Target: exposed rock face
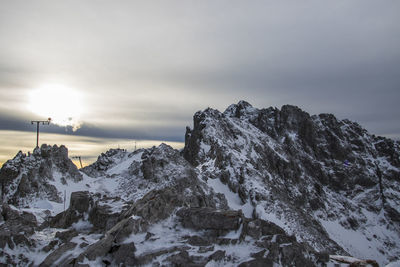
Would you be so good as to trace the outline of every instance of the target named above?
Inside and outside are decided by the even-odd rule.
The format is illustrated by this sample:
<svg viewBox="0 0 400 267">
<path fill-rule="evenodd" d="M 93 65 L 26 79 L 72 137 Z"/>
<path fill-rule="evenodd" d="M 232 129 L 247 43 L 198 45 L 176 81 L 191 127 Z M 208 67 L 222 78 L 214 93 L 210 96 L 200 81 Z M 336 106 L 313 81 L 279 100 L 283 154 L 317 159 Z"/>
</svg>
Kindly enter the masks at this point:
<svg viewBox="0 0 400 267">
<path fill-rule="evenodd" d="M 70 207 L 79 213 L 83 213 L 88 211 L 91 205 L 90 201 L 89 192 L 87 191 L 83 192 L 73 192 L 71 195 Z"/>
<path fill-rule="evenodd" d="M 97 261 L 107 262 L 112 265 L 124 263 L 129 266 L 141 266 L 145 264 L 157 264 L 177 266 L 205 266 L 209 261 L 221 264 L 226 263 L 233 266 L 238 265 L 242 262 L 242 266 L 254 266 L 252 261 L 246 262 L 222 249 L 216 247 L 227 248 L 231 246 L 234 251 L 246 247 L 250 251 L 246 258 L 252 258 L 256 261 L 266 264 L 276 264 L 282 266 L 317 266 L 329 261 L 329 255 L 314 251 L 311 247 L 298 243 L 295 237 L 286 235 L 283 229 L 271 223 L 258 219 L 254 220 L 248 219 L 244 220 L 240 212 L 218 210 L 211 208 L 181 208 L 177 214 L 179 218 L 172 217 L 164 222 L 173 231 L 164 228 L 166 232 L 154 234 L 139 241 L 141 234 L 149 229 L 150 224 L 143 228 L 131 227 L 134 225 L 143 224 L 146 220 L 129 218 L 123 220 L 105 234 L 103 238 L 90 246 L 76 258 L 66 258 L 60 266 L 67 266 L 72 262 L 76 264 L 81 264 L 86 261 Z M 208 223 L 204 219 L 202 223 L 193 225 L 198 219 L 199 214 L 204 214 L 210 221 L 212 215 L 221 217 L 221 222 L 216 221 Z M 202 235 L 184 236 L 185 231 L 183 227 L 196 228 L 198 232 L 193 232 Z M 258 229 L 258 237 L 253 239 L 254 235 L 250 233 L 248 225 Z M 166 238 L 175 231 L 174 244 L 170 243 Z M 155 248 L 149 251 L 150 246 Z M 191 223 L 185 224 L 185 220 Z M 132 242 L 132 238 L 137 241 Z M 65 249 L 60 246 L 60 250 Z"/>
<path fill-rule="evenodd" d="M 204 192 L 192 192 L 197 195 L 191 196 L 189 194 L 185 196 L 183 192 L 179 190 L 175 187 L 170 187 L 160 190 L 154 190 L 150 192 L 132 206 L 129 213 L 140 216 L 144 218 L 150 222 L 156 222 L 160 220 L 165 219 L 170 216 L 173 211 L 178 207 L 184 206 L 188 205 L 197 207 L 206 206 L 215 206 L 216 205 L 214 201 L 204 194 Z"/>
<path fill-rule="evenodd" d="M 128 216 L 137 215 L 142 217 L 150 222 L 155 222 L 167 218 L 176 208 L 184 206 L 197 207 L 210 207 L 227 208 L 226 200 L 223 195 L 212 193 L 205 183 L 199 179 L 196 170 L 191 166 L 187 162 L 180 154 L 179 152 L 164 144 L 162 144 L 158 147 L 154 147 L 145 151 L 141 156 L 142 163 L 140 166 L 134 165 L 142 170 L 137 172 L 142 182 L 144 181 L 153 190 L 142 190 L 147 193 L 133 204 L 128 212 Z M 139 189 L 136 184 L 134 190 Z"/>
<path fill-rule="evenodd" d="M 242 233 L 251 237 L 255 239 L 258 239 L 263 236 L 270 235 L 278 234 L 280 235 L 284 235 L 285 233 L 282 228 L 279 227 L 273 223 L 259 219 L 252 220 L 248 219 L 245 219 L 244 224 L 244 228 Z"/>
<path fill-rule="evenodd" d="M 113 251 L 110 253 L 112 254 L 116 264 L 121 265 L 119 264 L 124 264 L 128 266 L 132 266 L 137 265 L 137 261 L 134 255 L 135 249 L 136 251 L 135 246 L 133 242 L 125 244 L 123 244 L 114 247 Z"/>
<path fill-rule="evenodd" d="M 86 191 L 79 191 L 71 193 L 70 207 L 64 212 L 62 212 L 53 217 L 48 219 L 48 225 L 46 221 L 42 227 L 46 227 L 49 226 L 57 228 L 62 228 L 66 229 L 81 221 L 82 222 L 87 222 L 87 224 L 93 231 L 100 232 L 104 232 L 112 228 L 119 222 L 123 209 L 119 212 L 115 212 L 108 206 L 103 204 L 104 199 L 99 199 L 99 195 L 94 195 Z"/>
<path fill-rule="evenodd" d="M 81 192 L 73 192 L 71 195 L 70 207 L 64 212 L 58 214 L 55 218 L 51 219 L 50 224 L 52 227 L 59 228 L 67 228 L 88 216 L 90 210 L 93 205 L 93 199 L 90 195 L 88 191 L 83 191 L 85 192 L 79 191 Z"/>
<path fill-rule="evenodd" d="M 210 208 L 183 208 L 178 211 L 177 215 L 182 218 L 182 224 L 184 227 L 196 229 L 204 229 L 211 230 L 209 229 L 218 230 L 237 230 L 242 222 L 243 214 L 239 211 L 221 210 L 217 210 Z"/>
<path fill-rule="evenodd" d="M 36 148 L 32 154 L 26 155 L 20 152 L 13 159 L 6 162 L 0 170 L 1 194 L 3 202 L 19 206 L 28 205 L 34 198 L 46 198 L 52 201 L 59 202 L 63 202 L 57 189 L 51 182 L 57 182 L 65 184 L 69 181 L 76 182 L 82 180 L 82 176 L 76 167 L 68 157 L 68 149 L 64 146 L 49 146 L 44 144 L 40 148 Z"/>
<path fill-rule="evenodd" d="M 29 239 L 28 241 L 29 236 L 33 234 L 37 224 L 35 216 L 30 213 L 26 212 L 20 212 L 11 208 L 6 204 L 4 204 L 1 209 L 1 215 L 4 221 L 0 228 L 0 248 L 4 248 L 7 244 L 10 249 L 22 243 L 29 246 L 33 245 Z"/>
<path fill-rule="evenodd" d="M 396 203 L 400 203 L 399 190 L 399 142 L 370 135 L 357 124 L 346 120 L 342 121 L 327 113 L 314 117 L 294 106 L 284 106 L 279 110 L 275 108 L 257 109 L 243 101 L 229 107 L 224 113 L 211 109 L 194 114 L 194 130 L 187 128 L 185 149 L 180 152 L 163 143 L 157 147 L 129 152 L 122 149 L 113 149 L 99 156 L 97 161 L 79 172 L 68 158 L 66 148 L 43 146 L 27 156 L 21 153 L 4 165 L 0 172 L 0 178 L 3 183 L 4 201 L 0 209 L 0 264 L 27 266 L 295 266 L 324 266 L 337 263 L 343 258 L 358 264 L 374 258 L 381 264 L 397 259 L 400 251 L 399 231 L 400 213 Z M 361 260 L 329 255 L 336 254 L 358 256 Z M 62 212 L 64 198 L 67 210 Z"/>
<path fill-rule="evenodd" d="M 82 172 L 92 177 L 97 177 L 105 174 L 105 172 L 111 168 L 116 165 L 116 161 L 123 158 L 127 153 L 127 151 L 123 149 L 111 149 L 106 152 L 101 154 L 98 158 L 96 162 L 90 165 L 83 168 L 82 167 Z"/>
<path fill-rule="evenodd" d="M 94 205 L 89 214 L 89 220 L 92 224 L 95 229 L 104 230 L 108 230 L 112 228 L 119 220 L 120 214 L 120 212 L 116 212 L 112 211 L 110 207 L 106 205 L 102 205 L 98 200 Z"/>
<path fill-rule="evenodd" d="M 12 255 L 5 253 L 6 249 L 16 250 L 20 247 L 24 247 L 28 249 L 33 249 L 35 246 L 35 241 L 31 237 L 34 233 L 37 226 L 36 217 L 30 213 L 24 211 L 22 212 L 13 209 L 5 203 L 0 207 L 2 222 L 0 224 L 0 259 L 2 259 L 2 262 L 10 265 L 14 263 L 14 259 Z M 20 256 L 20 261 L 26 264 L 30 261 L 23 255 Z"/>
<path fill-rule="evenodd" d="M 60 262 L 60 258 L 62 258 L 63 254 L 67 253 L 72 250 L 77 246 L 77 244 L 72 242 L 67 242 L 59 247 L 58 249 L 54 251 L 49 255 L 46 258 L 39 266 L 42 267 L 47 267 L 54 266 L 55 263 L 60 266 L 62 263 L 66 263 L 64 262 Z"/>
<path fill-rule="evenodd" d="M 147 232 L 148 228 L 155 224 L 170 218 L 180 207 L 194 207 L 227 208 L 226 200 L 222 194 L 216 194 L 202 181 L 198 177 L 197 171 L 180 155 L 179 151 L 173 149 L 169 146 L 163 144 L 158 147 L 130 154 L 125 154 L 121 159 L 118 153 L 108 159 L 112 166 L 101 174 L 113 180 L 118 179 L 120 183 L 124 185 L 125 193 L 137 192 L 135 196 L 127 196 L 127 198 L 136 200 L 120 211 L 112 214 L 111 202 L 129 203 L 117 196 L 102 196 L 85 191 L 72 193 L 69 208 L 65 211 L 50 219 L 50 226 L 55 228 L 74 229 L 65 231 L 67 238 L 62 242 L 67 245 L 60 245 L 53 250 L 43 262 L 47 264 L 56 264 L 60 266 L 67 266 L 72 263 L 77 264 L 82 264 L 86 261 L 100 261 L 118 264 L 128 262 L 132 265 L 142 264 L 150 262 L 159 255 L 170 254 L 177 251 L 182 251 L 182 246 L 174 248 L 164 248 L 155 253 L 135 255 L 135 243 L 126 240 L 129 236 Z M 82 251 L 79 255 L 63 257 L 62 261 L 54 259 L 61 253 L 66 254 L 65 247 L 78 246 L 77 238 L 70 234 L 75 231 L 86 234 L 95 233 L 104 233 L 104 236 L 86 246 L 82 247 Z M 118 165 L 119 160 L 126 161 L 122 164 L 127 168 L 118 176 L 110 175 Z M 87 226 L 91 226 L 84 231 L 77 226 L 82 225 Z M 62 240 L 63 233 L 57 233 L 56 237 Z M 227 214 L 238 214 L 233 211 L 226 211 Z M 151 233 L 146 241 L 152 242 Z M 141 183 L 147 186 L 142 188 Z"/>
<path fill-rule="evenodd" d="M 330 114 L 311 116 L 297 107 L 287 105 L 280 108 L 256 109 L 246 102 L 242 101 L 229 107 L 222 113 L 217 110 L 209 109 L 197 112 L 193 119 L 193 129 L 187 129 L 185 139 L 184 157 L 201 171 L 204 179 L 217 178 L 239 196 L 243 203 L 252 203 L 254 217 L 268 219 L 272 216 L 287 231 L 296 235 L 299 240 L 306 241 L 316 249 L 342 253 L 342 247 L 351 254 L 361 257 L 378 257 L 382 263 L 397 259 L 400 254 L 400 227 L 396 222 L 400 211 L 397 204 L 400 200 L 400 147 L 398 142 L 381 137 L 372 136 L 358 124 L 347 120 L 340 121 Z M 369 246 L 361 250 L 353 249 L 356 244 L 347 241 L 347 231 L 357 231 Z M 383 229 L 382 233 L 372 236 L 374 226 Z"/>
</svg>

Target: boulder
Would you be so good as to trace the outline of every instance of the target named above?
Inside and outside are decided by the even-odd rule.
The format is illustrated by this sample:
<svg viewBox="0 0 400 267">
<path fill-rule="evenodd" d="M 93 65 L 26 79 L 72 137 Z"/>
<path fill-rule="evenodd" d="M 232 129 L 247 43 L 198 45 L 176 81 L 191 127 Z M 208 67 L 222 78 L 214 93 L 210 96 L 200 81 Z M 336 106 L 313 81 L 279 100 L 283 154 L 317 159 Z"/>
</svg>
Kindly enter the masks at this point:
<svg viewBox="0 0 400 267">
<path fill-rule="evenodd" d="M 126 244 L 117 245 L 112 248 L 111 253 L 115 261 L 118 265 L 123 264 L 128 265 L 126 266 L 131 266 L 135 265 L 137 261 L 135 257 L 134 253 L 136 249 L 134 244 L 135 243 L 131 242 Z"/>
<path fill-rule="evenodd" d="M 245 219 L 243 228 L 242 235 L 247 235 L 257 240 L 258 239 L 262 236 L 269 235 L 282 234 L 280 235 L 285 234 L 284 230 L 275 224 L 261 219 L 257 219 L 253 220 Z"/>
<path fill-rule="evenodd" d="M 48 255 L 45 259 L 39 266 L 40 267 L 60 266 L 63 264 L 59 262 L 58 262 L 61 257 L 65 253 L 74 249 L 77 245 L 77 244 L 72 242 L 68 242 L 62 245 L 57 249 Z"/>
<path fill-rule="evenodd" d="M 193 246 L 210 246 L 211 244 L 210 240 L 209 240 L 206 238 L 200 236 L 194 235 L 196 236 L 190 236 L 187 241 L 187 243 Z"/>
<path fill-rule="evenodd" d="M 199 229 L 214 230 L 237 230 L 242 222 L 243 216 L 242 211 L 222 210 L 218 210 L 207 207 L 202 208 L 183 208 L 178 211 L 177 214 L 181 219 L 182 225 L 187 228 Z"/>
<path fill-rule="evenodd" d="M 49 252 L 55 248 L 55 246 L 60 242 L 57 240 L 52 240 L 49 244 L 42 248 L 42 251 L 47 252 L 45 253 Z"/>
<path fill-rule="evenodd" d="M 76 262 L 83 262 L 86 258 L 92 261 L 96 259 L 98 257 L 105 257 L 111 250 L 114 244 L 114 236 L 107 234 L 106 235 L 106 236 L 95 243 L 87 247 L 85 251 L 79 255 L 76 259 Z"/>
<path fill-rule="evenodd" d="M 91 210 L 90 209 L 89 217 L 89 221 L 91 222 L 95 229 L 100 230 L 104 230 L 106 231 L 112 228 L 118 221 L 120 214 L 121 213 L 116 213 L 111 211 L 110 207 L 105 205 L 101 205 L 97 202 Z"/>
<path fill-rule="evenodd" d="M 270 267 L 275 266 L 273 261 L 269 260 L 270 259 L 260 258 L 256 258 L 258 259 L 249 260 L 251 261 L 244 262 L 238 265 L 238 267 Z"/>
<path fill-rule="evenodd" d="M 94 243 L 89 246 L 85 247 L 85 250 L 77 257 L 73 260 L 77 264 L 82 263 L 86 258 L 90 260 L 94 260 L 99 257 L 103 259 L 109 256 L 119 263 L 125 260 L 132 263 L 136 262 L 134 255 L 135 248 L 133 243 L 124 244 L 123 242 L 125 238 L 129 237 L 129 235 L 133 233 L 137 233 L 140 231 L 146 231 L 147 224 L 141 218 L 137 219 L 131 217 L 123 219 L 119 222 L 112 228 L 105 233 L 105 236 L 95 243 Z"/>
<path fill-rule="evenodd" d="M 142 254 L 138 255 L 137 256 L 137 264 L 140 266 L 145 265 L 151 262 L 152 262 L 152 260 L 162 255 L 172 253 L 178 251 L 182 252 L 190 249 L 190 247 L 186 246 L 173 246 L 168 248 L 164 248 L 148 251 Z M 182 265 L 185 266 L 187 265 Z"/>
<path fill-rule="evenodd" d="M 254 244 L 262 249 L 259 253 L 252 254 L 252 257 L 257 259 L 245 263 L 240 266 L 260 266 L 261 263 L 276 263 L 283 266 L 316 266 L 319 264 L 325 264 L 330 260 L 326 253 L 319 253 L 317 252 L 307 245 L 298 243 L 294 236 L 288 236 L 285 234 L 275 234 L 275 235 L 263 237 Z M 268 251 L 268 253 L 264 252 Z"/>
<path fill-rule="evenodd" d="M 59 239 L 62 243 L 66 243 L 68 242 L 74 237 L 78 235 L 78 232 L 76 230 L 72 229 L 64 231 L 60 231 L 56 232 L 55 237 Z"/>
<path fill-rule="evenodd" d="M 64 212 L 58 214 L 54 217 L 50 219 L 49 223 L 51 227 L 60 228 L 64 228 L 64 229 L 69 227 L 73 224 L 85 218 L 85 214 L 89 215 L 88 214 L 94 202 L 92 197 L 88 191 L 79 191 L 77 192 L 72 192 L 71 195 L 70 205 L 68 209 Z"/>
<path fill-rule="evenodd" d="M 213 260 L 214 261 L 220 261 L 224 259 L 226 254 L 226 251 L 222 250 L 217 250 L 217 251 L 210 255 L 208 258 L 209 261 Z"/>
<path fill-rule="evenodd" d="M 134 234 L 147 231 L 149 224 L 149 223 L 142 218 L 130 217 L 128 218 L 123 220 L 118 223 L 112 228 L 108 231 L 111 234 L 115 236 L 115 241 L 118 243 L 122 242 L 123 240 L 133 233 Z"/>
<path fill-rule="evenodd" d="M 80 191 L 76 192 L 72 192 L 71 195 L 70 206 L 69 208 L 80 213 L 88 212 L 89 209 L 91 205 L 92 200 L 90 195 L 88 191 Z"/>
<path fill-rule="evenodd" d="M 171 263 L 173 267 L 174 266 L 179 266 L 198 267 L 203 266 L 205 265 L 205 261 L 203 258 L 203 257 L 196 258 L 192 256 L 190 256 L 188 252 L 184 250 L 183 250 L 178 253 L 167 257 L 166 261 Z M 200 260 L 199 259 L 204 261 L 202 262 L 195 262 L 198 261 Z"/>
</svg>

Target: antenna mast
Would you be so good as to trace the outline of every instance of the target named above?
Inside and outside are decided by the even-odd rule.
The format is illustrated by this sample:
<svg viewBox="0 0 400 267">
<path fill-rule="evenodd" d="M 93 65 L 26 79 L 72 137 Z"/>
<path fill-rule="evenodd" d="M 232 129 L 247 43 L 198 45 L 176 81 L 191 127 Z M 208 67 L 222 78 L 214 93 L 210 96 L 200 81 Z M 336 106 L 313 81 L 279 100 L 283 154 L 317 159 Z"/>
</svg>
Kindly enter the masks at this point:
<svg viewBox="0 0 400 267">
<path fill-rule="evenodd" d="M 81 156 L 74 156 L 71 158 L 78 159 L 79 159 L 80 164 L 81 168 L 83 168 L 81 158 Z"/>
<path fill-rule="evenodd" d="M 31 121 L 31 125 L 32 124 L 36 123 L 37 127 L 37 142 L 36 146 L 38 149 L 39 145 L 39 126 L 41 122 L 43 126 L 44 125 L 48 125 L 50 124 L 51 118 L 47 118 L 49 119 L 45 121 Z"/>
</svg>

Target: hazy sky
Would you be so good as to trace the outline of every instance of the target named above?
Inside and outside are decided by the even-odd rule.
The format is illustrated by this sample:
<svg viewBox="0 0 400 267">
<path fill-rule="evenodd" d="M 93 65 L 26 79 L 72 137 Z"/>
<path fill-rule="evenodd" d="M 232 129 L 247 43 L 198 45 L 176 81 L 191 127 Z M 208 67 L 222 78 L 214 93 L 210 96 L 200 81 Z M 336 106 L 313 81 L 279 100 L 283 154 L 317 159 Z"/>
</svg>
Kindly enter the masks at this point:
<svg viewBox="0 0 400 267">
<path fill-rule="evenodd" d="M 67 117 L 73 117 L 71 122 L 82 127 L 73 134 L 90 136 L 183 141 L 186 125 L 192 125 L 192 116 L 196 111 L 211 107 L 223 111 L 228 105 L 244 99 L 258 108 L 288 104 L 296 105 L 311 114 L 332 113 L 341 119 L 347 118 L 357 121 L 371 132 L 396 138 L 400 138 L 400 0 L 376 1 L 363 0 L 311 1 L 122 1 L 54 1 L 29 1 L 1 0 L 0 9 L 0 130 L 34 130 L 30 120 L 57 116 L 41 109 L 48 105 L 40 99 L 53 103 L 49 110 L 68 109 Z M 51 98 L 42 89 L 52 90 L 52 86 L 65 88 Z M 42 130 L 61 133 L 66 129 L 53 125 Z M 65 90 L 77 93 L 72 96 L 62 95 Z"/>
</svg>

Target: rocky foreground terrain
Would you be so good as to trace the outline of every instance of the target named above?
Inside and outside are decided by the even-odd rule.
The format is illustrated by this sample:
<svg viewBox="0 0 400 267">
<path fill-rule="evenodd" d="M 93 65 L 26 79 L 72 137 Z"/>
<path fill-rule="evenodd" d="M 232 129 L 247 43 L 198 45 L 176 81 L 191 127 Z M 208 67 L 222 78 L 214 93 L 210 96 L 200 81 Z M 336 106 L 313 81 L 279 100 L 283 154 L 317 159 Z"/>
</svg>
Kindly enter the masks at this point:
<svg viewBox="0 0 400 267">
<path fill-rule="evenodd" d="M 112 149 L 100 155 L 95 163 L 79 170 L 68 157 L 68 151 L 65 147 L 43 145 L 27 155 L 20 152 L 1 167 L 0 265 L 35 266 L 333 266 L 337 264 L 357 266 L 400 266 L 400 147 L 397 141 L 372 135 L 356 123 L 347 120 L 339 121 L 331 114 L 311 115 L 294 106 L 284 106 L 280 108 L 256 109 L 243 100 L 221 112 L 210 108 L 195 114 L 193 129 L 187 128 L 184 148 L 181 152 L 166 145 L 130 152 L 120 149 Z"/>
</svg>

